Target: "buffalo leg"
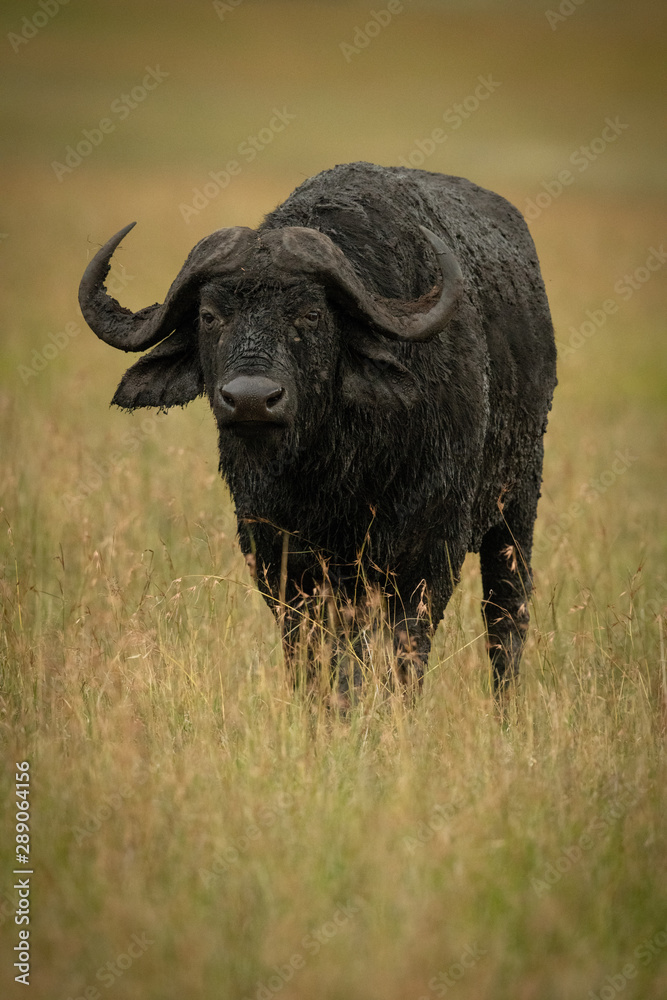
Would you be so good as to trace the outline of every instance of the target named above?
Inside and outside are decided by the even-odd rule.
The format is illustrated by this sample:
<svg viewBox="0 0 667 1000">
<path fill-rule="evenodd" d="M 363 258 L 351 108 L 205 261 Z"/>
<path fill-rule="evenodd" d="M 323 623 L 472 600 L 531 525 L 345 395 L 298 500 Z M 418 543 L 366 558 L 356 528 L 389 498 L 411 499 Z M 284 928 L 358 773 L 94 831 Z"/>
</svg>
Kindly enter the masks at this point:
<svg viewBox="0 0 667 1000">
<path fill-rule="evenodd" d="M 529 621 L 529 600 L 532 588 L 532 576 L 530 562 L 536 502 L 507 508 L 504 521 L 490 529 L 484 536 L 480 551 L 481 570 L 483 587 L 482 612 L 487 632 L 488 648 L 493 674 L 494 690 L 498 694 L 518 678 L 519 665 Z"/>
<path fill-rule="evenodd" d="M 293 605 L 287 602 L 285 606 L 273 606 L 282 634 L 284 658 L 293 687 L 298 688 L 303 682 L 309 687 L 320 685 L 322 677 L 322 668 L 333 660 L 335 637 L 327 623 L 327 607 L 321 599 L 299 597 Z"/>
<path fill-rule="evenodd" d="M 309 688 L 315 687 L 321 690 L 332 682 L 334 691 L 343 699 L 351 699 L 362 684 L 363 645 L 359 628 L 353 618 L 342 620 L 334 595 L 321 587 L 322 592 L 316 597 L 300 598 L 296 607 L 289 604 L 282 608 L 273 608 L 281 628 L 285 661 L 294 687 L 298 687 L 304 681 Z"/>
<path fill-rule="evenodd" d="M 432 641 L 432 630 L 430 622 L 414 618 L 404 618 L 394 626 L 394 650 L 396 661 L 396 674 L 399 681 L 407 687 L 415 686 L 421 688 Z"/>
<path fill-rule="evenodd" d="M 433 607 L 431 596 L 423 581 L 416 587 L 403 587 L 400 592 L 402 599 L 398 599 L 398 604 L 393 610 L 391 625 L 394 639 L 395 674 L 399 682 L 408 687 L 421 688 L 431 647 L 433 635 L 449 595 L 437 608 Z M 411 596 L 407 602 L 404 596 L 407 592 Z"/>
</svg>

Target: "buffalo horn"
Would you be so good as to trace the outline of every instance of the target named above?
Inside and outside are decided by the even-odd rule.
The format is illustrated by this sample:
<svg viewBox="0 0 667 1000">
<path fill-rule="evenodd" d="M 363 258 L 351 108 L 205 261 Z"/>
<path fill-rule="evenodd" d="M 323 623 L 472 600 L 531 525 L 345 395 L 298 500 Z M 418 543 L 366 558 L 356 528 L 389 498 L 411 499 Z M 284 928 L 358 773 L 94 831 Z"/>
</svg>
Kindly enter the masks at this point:
<svg viewBox="0 0 667 1000">
<path fill-rule="evenodd" d="M 88 264 L 79 287 L 79 302 L 85 320 L 99 338 L 114 347 L 127 352 L 138 352 L 154 346 L 170 334 L 192 302 L 192 286 L 194 282 L 201 283 L 208 277 L 220 272 L 233 270 L 240 266 L 242 252 L 247 246 L 253 231 L 244 227 L 235 227 L 216 231 L 196 245 L 170 288 L 164 303 L 151 305 L 134 313 L 120 305 L 105 289 L 104 283 L 110 268 L 111 257 L 122 240 L 136 223 L 131 223 L 122 229 L 105 244 Z"/>
<path fill-rule="evenodd" d="M 462 273 L 456 257 L 441 239 L 425 227 L 419 227 L 433 248 L 438 259 L 441 275 L 441 287 L 430 291 L 416 300 L 404 300 L 380 297 L 366 289 L 345 255 L 326 235 L 316 230 L 303 227 L 287 227 L 281 231 L 283 249 L 294 266 L 316 276 L 343 296 L 349 306 L 391 339 L 410 342 L 424 342 L 431 339 L 447 325 L 456 310 L 463 286 Z"/>
</svg>

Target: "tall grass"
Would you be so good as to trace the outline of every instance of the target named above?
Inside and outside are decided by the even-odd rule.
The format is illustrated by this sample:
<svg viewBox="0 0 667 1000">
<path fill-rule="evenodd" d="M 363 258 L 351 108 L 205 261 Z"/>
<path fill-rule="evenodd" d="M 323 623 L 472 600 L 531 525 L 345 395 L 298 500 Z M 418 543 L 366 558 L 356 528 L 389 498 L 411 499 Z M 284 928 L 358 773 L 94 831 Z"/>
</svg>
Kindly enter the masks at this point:
<svg viewBox="0 0 667 1000">
<path fill-rule="evenodd" d="M 122 17 L 67 5 L 11 65 L 17 145 L 2 172 L 7 198 L 0 249 L 5 277 L 0 364 L 0 601 L 0 737 L 4 753 L 0 850 L 0 995 L 33 997 L 216 998 L 407 1000 L 451 995 L 462 1000 L 570 1000 L 592 996 L 658 1000 L 667 995 L 665 551 L 664 503 L 665 353 L 659 272 L 625 300 L 613 288 L 663 241 L 656 138 L 649 136 L 659 97 L 653 89 L 655 10 L 607 18 L 585 5 L 554 32 L 526 7 L 471 13 L 417 5 L 348 66 L 338 51 L 364 13 L 359 5 L 254 4 L 247 0 L 222 24 L 213 10 L 167 4 L 157 32 L 147 5 L 122 6 Z M 606 114 L 628 114 L 632 129 L 532 224 L 553 308 L 561 357 L 536 536 L 534 597 L 520 685 L 501 718 L 489 693 L 477 559 L 470 557 L 435 641 L 422 696 L 409 704 L 371 677 L 347 714 L 287 682 L 277 629 L 236 548 L 233 505 L 218 475 L 214 423 L 203 401 L 166 415 L 109 411 L 107 403 L 127 362 L 86 332 L 76 306 L 76 287 L 89 250 L 134 217 L 141 222 L 119 255 L 123 302 L 135 309 L 161 297 L 194 241 L 220 224 L 254 224 L 308 173 L 348 158 L 397 163 L 482 73 L 493 71 L 503 83 L 497 94 L 427 167 L 466 175 L 524 204 L 600 126 Z M 173 76 L 119 133 L 59 186 L 48 165 L 149 62 L 161 59 Z M 177 209 L 276 103 L 299 101 L 299 121 L 188 227 Z M 14 984 L 15 763 L 28 760 L 31 774 L 31 986 Z M 610 296 L 620 308 L 572 352 L 571 335 Z M 39 370 L 35 358 L 69 322 L 79 327 Z M 25 11 L 9 5 L 7 31 Z"/>
</svg>

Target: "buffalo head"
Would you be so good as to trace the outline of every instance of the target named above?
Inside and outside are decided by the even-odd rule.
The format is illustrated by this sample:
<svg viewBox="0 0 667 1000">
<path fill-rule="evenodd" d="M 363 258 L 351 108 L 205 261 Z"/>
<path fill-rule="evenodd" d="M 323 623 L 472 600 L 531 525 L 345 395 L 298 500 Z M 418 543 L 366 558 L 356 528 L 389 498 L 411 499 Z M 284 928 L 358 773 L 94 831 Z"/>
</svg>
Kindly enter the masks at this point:
<svg viewBox="0 0 667 1000">
<path fill-rule="evenodd" d="M 99 338 L 122 351 L 135 352 L 153 348 L 124 375 L 112 402 L 126 408 L 183 405 L 206 392 L 220 429 L 221 451 L 225 438 L 248 449 L 276 443 L 299 422 L 314 427 L 325 417 L 328 404 L 336 393 L 349 403 L 373 405 L 392 382 L 405 391 L 410 376 L 390 342 L 426 342 L 442 330 L 454 313 L 463 283 L 458 262 L 442 241 L 428 229 L 420 227 L 438 257 L 441 284 L 414 301 L 382 298 L 366 287 L 343 252 L 326 235 L 312 228 L 290 227 L 258 232 L 241 226 L 217 231 L 195 245 L 163 302 L 131 313 L 108 295 L 104 287 L 112 255 L 134 223 L 112 236 L 89 263 L 80 284 L 79 299 L 84 318 Z"/>
</svg>

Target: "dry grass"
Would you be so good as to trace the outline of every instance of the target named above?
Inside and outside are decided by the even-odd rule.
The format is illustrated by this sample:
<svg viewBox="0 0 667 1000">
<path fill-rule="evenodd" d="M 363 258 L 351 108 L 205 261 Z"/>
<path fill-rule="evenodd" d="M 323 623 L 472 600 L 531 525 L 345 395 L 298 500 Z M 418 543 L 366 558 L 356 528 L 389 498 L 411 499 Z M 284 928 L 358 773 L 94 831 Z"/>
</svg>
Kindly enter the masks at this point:
<svg viewBox="0 0 667 1000">
<path fill-rule="evenodd" d="M 667 994 L 664 742 L 667 702 L 664 492 L 665 356 L 659 273 L 623 302 L 613 285 L 662 244 L 664 203 L 658 189 L 655 9 L 609 18 L 585 4 L 552 34 L 540 9 L 454 13 L 418 4 L 348 66 L 337 49 L 368 13 L 361 5 L 259 4 L 248 1 L 221 23 L 210 6 L 165 4 L 157 27 L 146 4 L 121 7 L 122 16 L 69 4 L 12 63 L 9 84 L 16 145 L 4 170 L 2 349 L 0 357 L 1 533 L 0 737 L 4 752 L 0 859 L 1 995 L 23 995 L 13 981 L 14 761 L 29 760 L 33 777 L 32 998 L 111 996 L 146 999 L 278 996 L 287 1000 L 415 1000 L 451 994 L 461 1000 L 570 1000 L 614 989 L 627 1000 L 658 1000 Z M 471 558 L 436 640 L 423 696 L 411 707 L 369 682 L 359 704 L 343 719 L 286 684 L 277 630 L 237 551 L 232 503 L 218 478 L 214 424 L 203 401 L 168 415 L 110 413 L 107 402 L 126 363 L 84 330 L 75 291 L 89 249 L 135 217 L 141 222 L 120 252 L 123 302 L 136 308 L 160 298 L 194 241 L 222 224 L 253 224 L 312 171 L 350 158 L 395 162 L 489 71 L 504 85 L 426 166 L 472 177 L 524 204 L 613 113 L 627 116 L 632 128 L 533 223 L 562 348 L 606 298 L 620 307 L 574 354 L 564 353 L 550 428 L 535 557 L 536 589 L 521 685 L 502 724 L 488 695 L 477 561 Z M 172 78 L 78 170 L 59 185 L 48 166 L 149 63 L 162 62 Z M 187 227 L 178 212 L 180 203 L 282 104 L 295 104 L 299 119 Z M 79 331 L 35 376 L 21 377 L 54 334 L 74 322 Z M 120 976 L 103 978 L 135 934 L 151 942 Z M 15 30 L 26 10 L 9 5 L 6 30 Z M 628 962 L 638 975 L 617 985 Z"/>
</svg>

